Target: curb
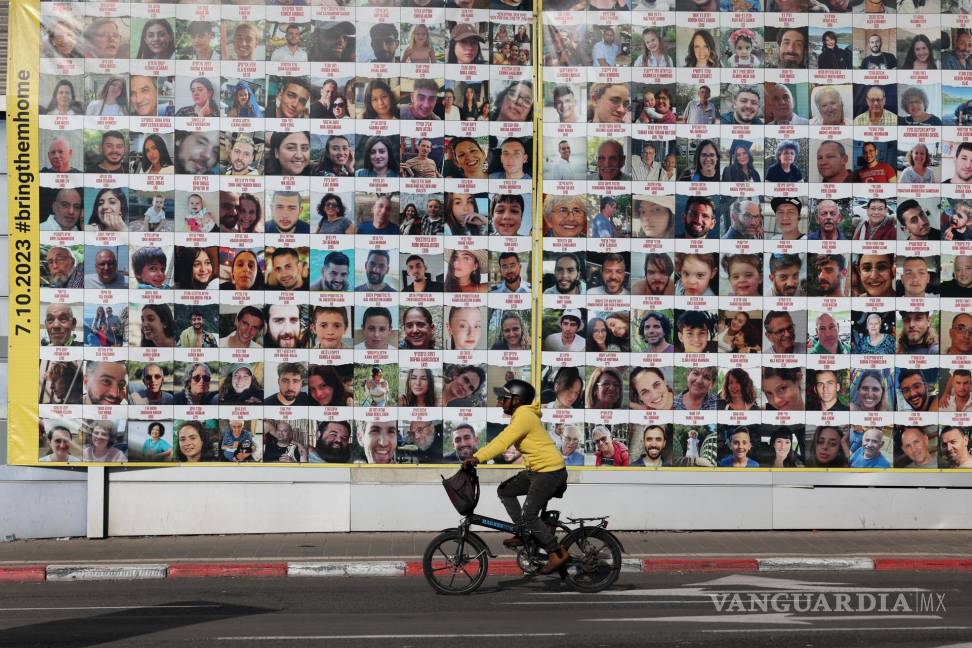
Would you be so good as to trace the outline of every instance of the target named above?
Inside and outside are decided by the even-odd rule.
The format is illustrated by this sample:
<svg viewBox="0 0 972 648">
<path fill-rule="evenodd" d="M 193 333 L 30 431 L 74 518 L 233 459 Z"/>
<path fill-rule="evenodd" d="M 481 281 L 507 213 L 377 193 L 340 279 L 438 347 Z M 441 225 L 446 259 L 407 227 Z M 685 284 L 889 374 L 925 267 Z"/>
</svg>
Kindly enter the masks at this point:
<svg viewBox="0 0 972 648">
<path fill-rule="evenodd" d="M 409 563 L 402 561 L 367 561 L 359 562 L 337 561 L 326 561 L 322 562 L 303 562 L 289 563 L 286 567 L 286 575 L 290 577 L 321 577 L 344 576 L 399 576 L 408 575 L 407 570 Z M 419 561 L 417 572 L 421 573 L 421 562 Z"/>
<path fill-rule="evenodd" d="M 874 559 L 862 557 L 799 557 L 793 558 L 783 557 L 781 558 L 759 559 L 759 571 L 825 570 L 860 570 L 871 571 L 875 569 Z"/>
<path fill-rule="evenodd" d="M 73 565 L 58 564 L 46 566 L 46 581 L 65 581 L 84 580 L 88 581 L 166 579 L 167 566 L 163 564 L 151 564 Z"/>
<path fill-rule="evenodd" d="M 0 566 L 0 583 L 166 579 L 197 578 L 366 577 L 422 576 L 422 560 L 382 561 L 336 561 L 173 563 L 83 564 L 36 564 Z M 623 558 L 621 569 L 623 573 L 682 573 L 705 572 L 807 571 L 953 571 L 972 572 L 972 557 L 892 556 L 769 557 L 765 558 L 732 557 L 706 558 L 672 556 L 664 558 Z M 506 558 L 490 560 L 488 574 L 495 576 L 521 575 L 521 571 L 516 560 Z"/>
<path fill-rule="evenodd" d="M 288 575 L 288 565 L 284 562 L 276 563 L 177 563 L 168 565 L 166 578 L 194 578 L 217 577 L 283 577 Z"/>
<path fill-rule="evenodd" d="M 741 571 L 747 572 L 759 570 L 759 560 L 746 558 L 725 558 L 713 559 L 679 558 L 646 559 L 642 561 L 641 573 L 688 572 L 718 572 Z"/>
<path fill-rule="evenodd" d="M 43 565 L 26 565 L 20 566 L 0 567 L 0 582 L 10 582 L 14 583 L 23 582 L 42 582 L 46 580 L 46 567 Z"/>
<path fill-rule="evenodd" d="M 972 558 L 922 558 L 900 557 L 874 557 L 874 570 L 879 571 L 972 571 Z"/>
</svg>

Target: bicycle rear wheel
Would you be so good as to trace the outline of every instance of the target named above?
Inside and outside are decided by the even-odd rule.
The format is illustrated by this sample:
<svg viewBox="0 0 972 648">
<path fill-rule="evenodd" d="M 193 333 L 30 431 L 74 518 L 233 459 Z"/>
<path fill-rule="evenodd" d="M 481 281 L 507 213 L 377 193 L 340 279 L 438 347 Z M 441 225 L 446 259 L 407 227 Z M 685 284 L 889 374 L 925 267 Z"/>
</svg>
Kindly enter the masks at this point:
<svg viewBox="0 0 972 648">
<path fill-rule="evenodd" d="M 467 534 L 464 539 L 461 530 L 453 529 L 442 533 L 432 540 L 423 555 L 423 573 L 428 583 L 440 594 L 468 594 L 479 588 L 485 580 L 488 570 L 488 551 L 484 542 L 475 534 Z"/>
<path fill-rule="evenodd" d="M 583 532 L 577 531 L 569 535 L 564 541 L 563 545 L 571 556 L 566 566 L 566 580 L 574 590 L 586 593 L 596 593 L 608 588 L 617 580 L 621 569 L 621 546 L 611 533 L 602 529 L 590 529 Z"/>
</svg>

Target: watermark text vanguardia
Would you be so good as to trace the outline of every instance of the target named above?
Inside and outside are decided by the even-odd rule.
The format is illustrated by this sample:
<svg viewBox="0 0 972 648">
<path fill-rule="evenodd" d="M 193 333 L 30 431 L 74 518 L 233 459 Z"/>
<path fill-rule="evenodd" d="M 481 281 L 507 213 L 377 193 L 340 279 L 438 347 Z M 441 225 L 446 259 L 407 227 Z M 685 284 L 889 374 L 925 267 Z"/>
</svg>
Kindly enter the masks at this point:
<svg viewBox="0 0 972 648">
<path fill-rule="evenodd" d="M 903 590 L 899 592 L 816 592 L 794 591 L 758 592 L 730 592 L 710 593 L 709 597 L 716 611 L 722 613 L 839 613 L 930 614 L 943 615 L 947 613 L 944 592 L 935 592 L 924 590 Z"/>
</svg>

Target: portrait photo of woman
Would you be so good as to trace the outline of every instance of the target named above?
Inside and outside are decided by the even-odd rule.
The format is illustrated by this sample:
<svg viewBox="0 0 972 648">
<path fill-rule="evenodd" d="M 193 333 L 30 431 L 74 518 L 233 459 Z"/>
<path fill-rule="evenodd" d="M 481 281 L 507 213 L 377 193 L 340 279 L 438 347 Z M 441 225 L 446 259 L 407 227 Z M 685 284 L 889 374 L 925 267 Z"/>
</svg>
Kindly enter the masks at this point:
<svg viewBox="0 0 972 648">
<path fill-rule="evenodd" d="M 386 80 L 380 79 L 371 79 L 365 87 L 363 102 L 364 106 L 359 118 L 369 120 L 395 120 L 399 118 L 398 105 L 398 97 Z"/>
<path fill-rule="evenodd" d="M 38 460 L 42 462 L 65 463 L 75 463 L 81 461 L 78 456 L 74 436 L 70 430 L 63 425 L 47 422 L 51 427 L 44 434 L 44 424 L 39 425 L 47 443 L 47 449 L 41 446 L 41 455 Z"/>
<path fill-rule="evenodd" d="M 177 246 L 175 252 L 175 283 L 177 289 L 195 290 L 218 289 L 219 281 L 215 268 L 217 268 L 217 247 L 189 247 Z"/>
<path fill-rule="evenodd" d="M 585 406 L 589 409 L 620 409 L 626 405 L 626 391 L 623 387 L 625 381 L 621 370 L 611 367 L 604 368 L 600 367 L 595 367 L 588 376 L 585 397 Z"/>
<path fill-rule="evenodd" d="M 128 116 L 128 100 L 127 85 L 125 79 L 121 77 L 112 77 L 107 80 L 101 88 L 97 99 L 91 101 L 87 106 L 85 114 L 91 116 Z"/>
<path fill-rule="evenodd" d="M 469 65 L 486 63 L 486 57 L 483 51 L 483 44 L 488 41 L 479 31 L 476 25 L 468 23 L 458 23 L 450 30 L 446 64 L 462 64 Z"/>
<path fill-rule="evenodd" d="M 717 409 L 724 410 L 745 411 L 758 409 L 756 388 L 750 374 L 743 368 L 734 368 L 727 371 L 723 380 L 723 384 L 718 394 Z"/>
<path fill-rule="evenodd" d="M 753 143 L 747 140 L 733 140 L 729 148 L 729 163 L 722 172 L 722 182 L 761 182 L 761 176 L 754 166 L 751 151 Z"/>
<path fill-rule="evenodd" d="M 259 104 L 257 91 L 255 87 L 246 81 L 240 81 L 230 89 L 230 102 L 225 114 L 228 117 L 240 117 L 261 118 L 265 115 L 264 107 Z"/>
<path fill-rule="evenodd" d="M 483 267 L 485 263 L 485 252 L 466 250 L 453 250 L 446 258 L 447 266 L 445 284 L 445 292 L 459 292 L 464 293 L 468 292 L 485 293 L 487 289 L 487 284 L 483 282 Z"/>
<path fill-rule="evenodd" d="M 174 174 L 174 164 L 169 152 L 169 147 L 162 136 L 153 133 L 145 136 L 139 155 L 133 154 L 131 169 L 132 173 L 157 174 Z"/>
<path fill-rule="evenodd" d="M 480 209 L 486 210 L 487 199 L 486 194 L 449 193 L 445 194 L 445 233 L 454 236 L 480 236 L 486 233 L 488 217 L 486 213 L 480 213 Z"/>
<path fill-rule="evenodd" d="M 268 148 L 266 167 L 266 175 L 298 176 L 308 175 L 311 162 L 311 145 L 309 133 L 305 131 L 288 132 L 278 131 L 272 134 Z"/>
<path fill-rule="evenodd" d="M 264 290 L 263 274 L 257 253 L 249 249 L 236 250 L 229 264 L 230 270 L 230 280 L 220 283 L 220 290 Z"/>
<path fill-rule="evenodd" d="M 215 89 L 213 83 L 208 79 L 204 77 L 197 77 L 190 82 L 189 87 L 192 100 L 192 104 L 178 109 L 175 114 L 176 117 L 219 117 L 219 106 L 215 98 Z"/>
<path fill-rule="evenodd" d="M 661 31 L 656 27 L 647 27 L 642 32 L 642 43 L 641 52 L 634 61 L 634 66 L 639 67 L 660 68 L 675 67 L 671 56 L 669 56 L 666 45 L 662 38 Z"/>
<path fill-rule="evenodd" d="M 795 162 L 800 153 L 800 144 L 795 140 L 784 139 L 778 142 L 775 151 L 775 161 L 766 169 L 766 182 L 802 182 L 804 177 L 802 172 Z"/>
<path fill-rule="evenodd" d="M 684 62 L 684 66 L 692 68 L 716 68 L 720 67 L 718 52 L 715 39 L 709 30 L 699 29 L 694 32 L 689 40 Z"/>
<path fill-rule="evenodd" d="M 870 412 L 893 411 L 893 392 L 889 391 L 890 375 L 887 370 L 866 369 L 868 370 L 853 370 L 851 377 L 850 400 L 850 408 L 851 412 L 860 411 Z"/>
<path fill-rule="evenodd" d="M 584 387 L 583 379 L 577 367 L 559 367 L 554 375 L 551 387 L 545 387 L 544 394 L 547 398 L 554 397 L 541 406 L 545 409 L 565 409 L 582 408 L 584 404 L 582 398 Z"/>
<path fill-rule="evenodd" d="M 253 372 L 253 368 L 247 364 L 233 364 L 224 378 L 220 386 L 218 397 L 220 403 L 226 405 L 261 405 L 264 398 L 264 389 Z"/>
<path fill-rule="evenodd" d="M 66 59 L 83 58 L 83 53 L 78 46 L 80 26 L 74 16 L 57 16 L 52 22 L 43 24 L 45 38 L 42 44 L 42 58 L 61 58 Z"/>
<path fill-rule="evenodd" d="M 334 134 L 327 137 L 324 144 L 320 159 L 314 169 L 313 175 L 319 176 L 350 177 L 354 175 L 354 150 L 351 143 L 353 136 Z"/>
<path fill-rule="evenodd" d="M 491 121 L 526 122 L 533 121 L 533 105 L 534 97 L 532 80 L 521 79 L 510 83 L 497 94 L 493 103 L 494 107 Z"/>
<path fill-rule="evenodd" d="M 399 174 L 398 147 L 396 141 L 397 137 L 373 136 L 365 140 L 362 154 L 361 167 L 355 173 L 355 177 L 380 177 L 397 178 Z"/>
<path fill-rule="evenodd" d="M 183 376 L 183 389 L 174 394 L 173 405 L 218 405 L 218 390 L 211 390 L 211 385 L 213 381 L 213 376 L 212 372 L 207 364 L 200 362 L 196 363 L 187 363 Z"/>
<path fill-rule="evenodd" d="M 499 323 L 498 334 L 495 341 L 489 349 L 493 350 L 531 350 L 531 340 L 528 328 L 522 316 L 516 311 L 503 311 L 498 315 Z"/>
<path fill-rule="evenodd" d="M 807 460 L 807 466 L 815 468 L 847 468 L 849 452 L 847 448 L 847 441 L 845 433 L 839 428 L 834 426 L 817 426 L 813 432 L 809 450 L 810 455 Z"/>
<path fill-rule="evenodd" d="M 429 28 L 424 24 L 414 24 L 409 34 L 407 43 L 401 57 L 401 63 L 437 63 L 436 53 L 432 45 Z"/>
<path fill-rule="evenodd" d="M 77 98 L 74 84 L 69 79 L 62 79 L 57 82 L 54 88 L 49 102 L 44 110 L 43 114 L 50 115 L 80 115 L 85 112 Z"/>
<path fill-rule="evenodd" d="M 474 138 L 461 136 L 450 138 L 447 149 L 447 163 L 445 167 L 445 177 L 451 178 L 488 179 L 487 166 L 487 156 L 479 142 Z"/>
<path fill-rule="evenodd" d="M 175 39 L 172 26 L 167 19 L 155 18 L 146 21 L 143 27 L 136 52 L 133 58 L 142 59 L 160 59 L 165 60 L 173 58 L 175 50 Z"/>
<path fill-rule="evenodd" d="M 657 367 L 638 367 L 632 369 L 629 380 L 630 384 L 630 408 L 637 410 L 671 410 L 674 402 L 674 394 L 671 385 L 671 378 L 665 375 L 664 371 Z"/>
<path fill-rule="evenodd" d="M 92 210 L 85 227 L 86 231 L 100 231 L 123 232 L 128 231 L 128 200 L 124 189 L 119 187 L 113 188 L 104 188 L 98 191 L 92 204 Z"/>
<path fill-rule="evenodd" d="M 866 314 L 864 322 L 864 333 L 854 331 L 852 352 L 856 354 L 870 354 L 883 355 L 894 354 L 896 347 L 893 317 L 889 318 L 891 323 L 885 325 L 885 318 L 879 313 L 874 312 Z"/>
<path fill-rule="evenodd" d="M 214 445 L 213 437 L 200 421 L 176 421 L 177 434 L 176 441 L 176 461 L 193 463 L 215 461 L 217 457 Z"/>
<path fill-rule="evenodd" d="M 400 383 L 404 385 L 398 404 L 402 407 L 435 407 L 439 405 L 436 389 L 436 380 L 432 369 L 413 368 L 402 372 Z"/>
<path fill-rule="evenodd" d="M 696 146 L 691 165 L 685 169 L 679 178 L 679 181 L 690 181 L 697 182 L 702 181 L 711 182 L 719 180 L 719 172 L 721 161 L 721 157 L 718 147 L 713 141 L 707 139 L 699 142 Z"/>
<path fill-rule="evenodd" d="M 308 394 L 315 405 L 341 407 L 353 405 L 353 395 L 345 388 L 345 383 L 335 366 L 311 364 L 308 374 Z"/>
<path fill-rule="evenodd" d="M 354 234 L 354 221 L 347 216 L 347 208 L 341 197 L 333 193 L 326 193 L 321 199 L 317 207 L 317 213 L 321 217 L 316 232 L 320 234 Z"/>
<path fill-rule="evenodd" d="M 119 433 L 118 426 L 115 421 L 107 420 L 95 420 L 90 422 L 87 431 L 83 431 L 83 440 L 82 461 L 96 463 L 120 463 L 128 461 L 125 453 L 114 446 L 120 443 L 125 443 L 124 432 Z"/>
</svg>

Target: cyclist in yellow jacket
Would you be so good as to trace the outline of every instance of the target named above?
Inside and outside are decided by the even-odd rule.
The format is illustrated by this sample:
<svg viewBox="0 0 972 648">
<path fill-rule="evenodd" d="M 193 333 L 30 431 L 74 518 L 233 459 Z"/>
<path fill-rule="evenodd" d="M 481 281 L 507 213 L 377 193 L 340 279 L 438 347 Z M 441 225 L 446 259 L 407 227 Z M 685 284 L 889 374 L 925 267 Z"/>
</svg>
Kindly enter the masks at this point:
<svg viewBox="0 0 972 648">
<path fill-rule="evenodd" d="M 511 380 L 505 384 L 499 396 L 499 402 L 505 413 L 511 416 L 510 424 L 494 439 L 463 463 L 468 467 L 489 460 L 501 454 L 512 445 L 522 454 L 526 469 L 499 485 L 498 495 L 514 523 L 529 528 L 548 555 L 548 561 L 539 571 L 543 574 L 551 574 L 568 560 L 568 552 L 558 544 L 551 532 L 539 517 L 539 513 L 549 500 L 567 481 L 567 471 L 563 457 L 542 424 L 539 404 L 534 402 L 536 391 L 529 383 L 521 380 Z M 518 536 L 503 542 L 508 547 L 520 546 L 523 542 Z M 518 498 L 522 495 L 526 495 L 522 510 Z"/>
</svg>

